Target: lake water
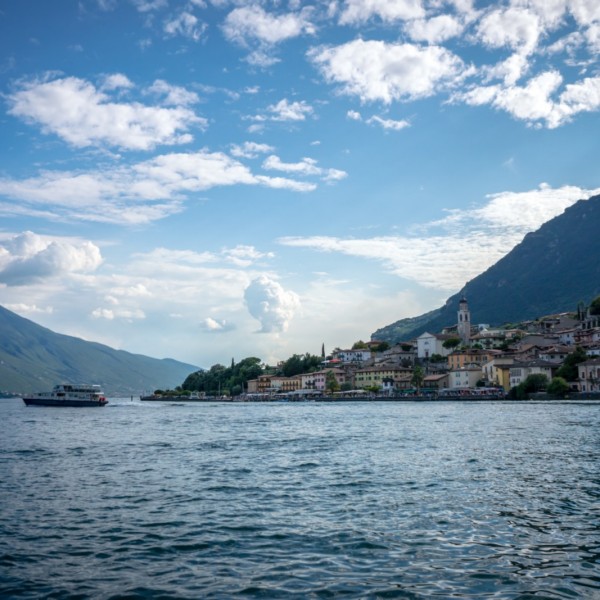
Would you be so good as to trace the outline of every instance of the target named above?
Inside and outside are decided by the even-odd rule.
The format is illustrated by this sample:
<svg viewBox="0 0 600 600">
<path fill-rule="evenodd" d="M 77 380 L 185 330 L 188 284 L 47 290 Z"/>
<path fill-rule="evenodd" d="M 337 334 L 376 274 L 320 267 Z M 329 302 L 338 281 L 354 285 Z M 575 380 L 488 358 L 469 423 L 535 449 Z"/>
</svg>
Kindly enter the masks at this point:
<svg viewBox="0 0 600 600">
<path fill-rule="evenodd" d="M 170 405 L 115 399 L 104 409 L 25 407 L 21 400 L 0 400 L 0 598 L 146 598 L 440 598 L 549 599 L 600 598 L 600 403 L 585 403 L 372 403 L 204 404 Z"/>
</svg>

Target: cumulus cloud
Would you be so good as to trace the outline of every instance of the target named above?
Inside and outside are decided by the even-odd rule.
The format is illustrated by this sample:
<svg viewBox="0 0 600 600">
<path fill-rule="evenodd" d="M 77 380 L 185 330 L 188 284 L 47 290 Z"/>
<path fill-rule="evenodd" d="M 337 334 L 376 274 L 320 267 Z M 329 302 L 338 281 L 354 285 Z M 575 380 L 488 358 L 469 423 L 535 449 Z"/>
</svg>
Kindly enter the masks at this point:
<svg viewBox="0 0 600 600">
<path fill-rule="evenodd" d="M 430 96 L 456 83 L 466 72 L 465 66 L 460 58 L 443 47 L 435 46 L 423 47 L 411 44 L 389 44 L 382 41 L 366 41 L 358 39 L 339 46 L 315 48 L 309 51 L 308 56 L 321 71 L 325 78 L 332 83 L 340 84 L 344 93 L 357 96 L 363 101 L 381 101 L 388 104 L 394 101 L 413 100 Z"/>
<path fill-rule="evenodd" d="M 261 323 L 260 333 L 279 333 L 287 331 L 290 321 L 300 306 L 299 297 L 294 292 L 285 290 L 280 283 L 264 275 L 253 280 L 244 292 L 244 297 L 249 313 Z"/>
<path fill-rule="evenodd" d="M 111 321 L 117 319 L 129 321 L 145 319 L 146 317 L 145 313 L 140 309 L 135 309 L 133 310 L 124 308 L 122 309 L 115 309 L 97 308 L 92 311 L 91 316 L 96 319 L 105 319 Z"/>
<path fill-rule="evenodd" d="M 295 13 L 290 13 L 278 15 L 268 13 L 260 6 L 256 4 L 248 6 L 237 8 L 228 14 L 223 25 L 223 31 L 226 38 L 245 46 L 252 42 L 259 42 L 270 46 L 301 35 L 314 33 L 315 29 L 308 17 L 310 12 L 306 10 Z"/>
<path fill-rule="evenodd" d="M 27 231 L 0 242 L 0 282 L 13 286 L 23 285 L 63 275 L 92 272 L 100 266 L 102 259 L 99 248 L 89 241 L 83 242 L 73 242 L 65 240 L 46 238 L 29 231 Z"/>
<path fill-rule="evenodd" d="M 98 90 L 91 82 L 75 77 L 21 82 L 18 90 L 8 96 L 9 113 L 30 123 L 40 125 L 43 132 L 55 134 L 72 146 L 83 147 L 102 145 L 131 150 L 150 150 L 161 144 L 169 145 L 189 143 L 193 139 L 189 131 L 193 127 L 205 127 L 206 121 L 184 106 L 177 106 L 172 108 L 147 106 L 137 102 L 125 103 L 112 101 L 105 91 Z"/>
<path fill-rule="evenodd" d="M 305 118 L 313 113 L 313 108 L 304 101 L 300 101 L 290 102 L 286 99 L 282 99 L 277 104 L 268 106 L 268 109 L 271 119 L 277 121 L 303 121 Z"/>
<path fill-rule="evenodd" d="M 532 78 L 523 86 L 514 85 L 504 86 L 499 85 L 475 87 L 465 92 L 458 94 L 455 98 L 472 105 L 489 104 L 498 109 L 504 110 L 517 119 L 525 121 L 530 125 L 543 126 L 552 129 L 567 123 L 578 113 L 600 110 L 600 77 L 589 77 L 577 82 L 568 84 L 559 92 L 564 79 L 557 70 L 542 73 Z"/>
<path fill-rule="evenodd" d="M 376 17 L 385 22 L 392 22 L 400 20 L 413 19 L 423 17 L 425 13 L 421 0 L 345 0 L 343 4 L 341 15 L 339 20 L 341 24 L 359 24 Z"/>
<path fill-rule="evenodd" d="M 543 30 L 539 17 L 533 12 L 525 8 L 509 7 L 510 8 L 493 10 L 484 17 L 479 24 L 477 31 L 479 38 L 484 44 L 493 48 L 509 47 L 513 49 L 518 49 L 527 54 L 535 50 Z"/>
<path fill-rule="evenodd" d="M 181 211 L 183 202 L 189 194 L 221 186 L 244 185 L 259 185 L 270 188 L 304 192 L 315 190 L 315 184 L 287 178 L 253 174 L 247 166 L 225 154 L 201 151 L 193 153 L 174 153 L 162 155 L 132 165 L 82 173 L 51 171 L 41 173 L 36 177 L 19 180 L 13 179 L 0 179 L 0 195 L 13 201 L 0 203 L 0 215 L 11 216 L 28 214 L 53 219 L 83 220 L 128 225 L 138 225 L 151 222 Z M 328 180 L 338 178 L 342 172 L 332 169 L 322 172 Z"/>
<path fill-rule="evenodd" d="M 323 252 L 333 252 L 382 262 L 393 274 L 416 282 L 424 286 L 446 292 L 456 291 L 466 282 L 493 265 L 523 239 L 526 233 L 538 229 L 543 223 L 559 214 L 578 200 L 597 194 L 600 190 L 586 190 L 573 186 L 552 189 L 546 184 L 537 189 L 522 193 L 506 192 L 490 195 L 483 206 L 469 210 L 451 210 L 446 218 L 416 228 L 413 235 L 379 237 L 363 239 L 348 239 L 320 236 L 306 237 L 286 237 L 279 240 L 282 245 L 307 248 Z M 457 255 L 463 258 L 459 261 L 455 260 Z"/>
<path fill-rule="evenodd" d="M 463 24 L 454 16 L 445 14 L 436 16 L 428 19 L 421 19 L 410 21 L 405 25 L 405 30 L 412 40 L 432 44 L 438 44 L 461 34 L 464 28 Z"/>
</svg>

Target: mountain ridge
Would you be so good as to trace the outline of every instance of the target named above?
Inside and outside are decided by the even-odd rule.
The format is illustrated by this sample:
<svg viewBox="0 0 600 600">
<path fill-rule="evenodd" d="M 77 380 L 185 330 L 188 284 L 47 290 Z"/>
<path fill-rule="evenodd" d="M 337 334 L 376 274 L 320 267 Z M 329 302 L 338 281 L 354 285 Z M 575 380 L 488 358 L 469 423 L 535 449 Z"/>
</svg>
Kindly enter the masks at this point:
<svg viewBox="0 0 600 600">
<path fill-rule="evenodd" d="M 585 200 L 580 200 L 566 209 L 563 213 L 544 223 L 538 230 L 531 232 L 505 256 L 466 284 L 460 291 L 449 297 L 443 306 L 418 316 L 400 320 L 379 329 L 371 335 L 371 339 L 395 343 L 416 337 L 426 331 L 436 333 L 444 327 L 455 323 L 459 299 L 464 296 L 468 299 L 473 323 L 483 323 L 495 325 L 534 319 L 539 315 L 576 310 L 580 302 L 588 303 L 600 293 L 600 194 Z"/>
<path fill-rule="evenodd" d="M 158 359 L 113 348 L 96 342 L 89 342 L 79 338 L 55 332 L 0 306 L 0 391 L 24 393 L 47 390 L 58 383 L 66 382 L 100 384 L 108 395 L 117 396 L 137 395 L 145 391 L 177 386 L 192 372 L 200 369 L 196 366 L 169 359 Z"/>
</svg>

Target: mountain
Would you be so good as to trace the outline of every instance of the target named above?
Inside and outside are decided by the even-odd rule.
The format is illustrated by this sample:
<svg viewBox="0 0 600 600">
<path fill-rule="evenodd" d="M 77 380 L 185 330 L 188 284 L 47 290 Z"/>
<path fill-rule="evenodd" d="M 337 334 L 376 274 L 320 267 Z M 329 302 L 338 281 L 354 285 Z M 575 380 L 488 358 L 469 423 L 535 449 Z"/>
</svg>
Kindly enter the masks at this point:
<svg viewBox="0 0 600 600">
<path fill-rule="evenodd" d="M 181 384 L 190 373 L 197 371 L 198 367 L 169 359 L 157 359 L 113 349 L 104 345 L 53 332 L 0 306 L 0 391 L 8 391 L 21 393 L 48 390 L 56 384 L 66 382 L 100 384 L 108 396 L 129 396 L 160 388 L 172 388 Z"/>
<path fill-rule="evenodd" d="M 413 338 L 426 331 L 436 333 L 446 326 L 456 324 L 459 299 L 464 296 L 468 300 L 473 322 L 499 325 L 533 319 L 541 315 L 571 311 L 575 312 L 580 302 L 588 304 L 600 294 L 600 195 L 576 203 L 532 233 L 527 234 L 520 244 L 490 268 L 469 282 L 456 294 L 449 298 L 443 306 L 421 316 L 401 320 L 380 329 L 372 334 L 372 339 L 394 343 Z"/>
</svg>

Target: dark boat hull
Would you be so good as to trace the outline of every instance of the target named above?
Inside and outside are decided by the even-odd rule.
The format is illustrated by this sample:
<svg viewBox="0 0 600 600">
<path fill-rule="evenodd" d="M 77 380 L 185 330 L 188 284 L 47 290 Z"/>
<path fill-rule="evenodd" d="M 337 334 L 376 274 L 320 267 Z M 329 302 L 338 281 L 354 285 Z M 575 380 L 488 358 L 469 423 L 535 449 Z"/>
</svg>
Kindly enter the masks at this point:
<svg viewBox="0 0 600 600">
<path fill-rule="evenodd" d="M 23 400 L 27 406 L 45 406 L 68 407 L 99 407 L 107 405 L 108 401 L 101 402 L 96 400 L 66 400 L 46 398 L 28 398 L 24 397 Z"/>
</svg>

